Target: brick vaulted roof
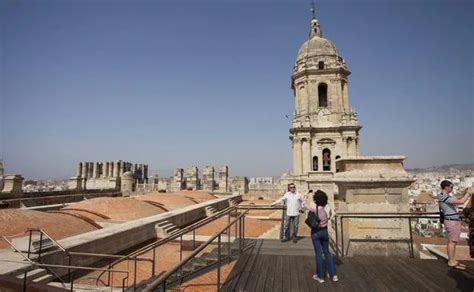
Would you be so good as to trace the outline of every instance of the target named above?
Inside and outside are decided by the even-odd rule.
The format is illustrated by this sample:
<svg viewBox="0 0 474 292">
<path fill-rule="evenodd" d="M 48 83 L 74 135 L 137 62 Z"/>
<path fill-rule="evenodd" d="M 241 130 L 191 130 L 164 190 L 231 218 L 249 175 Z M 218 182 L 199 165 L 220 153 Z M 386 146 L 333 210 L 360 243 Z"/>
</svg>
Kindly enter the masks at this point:
<svg viewBox="0 0 474 292">
<path fill-rule="evenodd" d="M 0 234 L 9 237 L 20 237 L 25 236 L 24 232 L 29 228 L 38 228 L 43 229 L 51 236 L 55 239 L 60 239 L 68 237 L 98 229 L 97 227 L 81 219 L 67 214 L 51 213 L 37 211 L 18 209 L 0 209 Z M 0 248 L 4 248 L 8 247 L 7 242 L 0 241 Z"/>
<path fill-rule="evenodd" d="M 173 210 L 189 206 L 196 203 L 192 200 L 183 196 L 175 194 L 157 193 L 152 193 L 139 196 L 135 198 L 142 201 L 152 202 L 156 203 L 162 206 L 168 210 Z"/>
<path fill-rule="evenodd" d="M 75 209 L 87 211 L 102 215 L 114 220 L 127 221 L 146 217 L 159 214 L 166 212 L 166 210 L 156 205 L 153 205 L 146 202 L 130 198 L 112 198 L 105 197 L 101 198 L 96 198 L 79 202 L 71 205 L 61 210 Z"/>
</svg>

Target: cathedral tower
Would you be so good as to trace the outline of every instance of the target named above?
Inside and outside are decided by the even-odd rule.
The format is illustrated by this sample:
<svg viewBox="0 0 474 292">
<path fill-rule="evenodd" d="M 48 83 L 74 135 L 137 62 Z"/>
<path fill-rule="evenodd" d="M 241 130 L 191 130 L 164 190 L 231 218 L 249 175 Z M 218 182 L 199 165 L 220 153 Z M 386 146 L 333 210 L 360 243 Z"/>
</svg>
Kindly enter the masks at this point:
<svg viewBox="0 0 474 292">
<path fill-rule="evenodd" d="M 329 40 L 323 37 L 319 22 L 313 15 L 309 36 L 308 40 L 301 46 L 297 56 L 291 80 L 291 86 L 294 93 L 295 107 L 292 124 L 290 131 L 290 139 L 292 143 L 293 165 L 293 175 L 295 179 L 299 178 L 306 181 L 322 176 L 326 177 L 328 173 L 336 173 L 336 160 L 340 158 L 359 156 L 359 146 L 358 141 L 360 126 L 357 119 L 357 114 L 350 109 L 348 94 L 348 77 L 350 73 L 344 60 L 339 55 L 334 44 Z"/>
</svg>

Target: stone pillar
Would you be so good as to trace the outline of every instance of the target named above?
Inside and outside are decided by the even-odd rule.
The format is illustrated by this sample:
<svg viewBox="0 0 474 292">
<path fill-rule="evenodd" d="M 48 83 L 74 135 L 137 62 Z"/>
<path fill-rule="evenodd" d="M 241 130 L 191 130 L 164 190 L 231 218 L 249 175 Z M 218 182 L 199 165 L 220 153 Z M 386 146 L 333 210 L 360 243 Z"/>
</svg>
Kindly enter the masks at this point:
<svg viewBox="0 0 474 292">
<path fill-rule="evenodd" d="M 82 169 L 83 165 L 82 167 L 82 162 L 79 162 L 78 165 L 76 173 L 76 175 L 78 178 L 82 177 Z"/>
<path fill-rule="evenodd" d="M 121 179 L 121 190 L 122 194 L 126 195 L 134 191 L 135 191 L 135 180 L 134 175 L 130 172 L 126 172 L 122 174 Z"/>
<path fill-rule="evenodd" d="M 119 161 L 115 161 L 113 164 L 113 177 L 117 178 L 118 176 L 119 178 L 119 168 L 120 166 Z"/>
<path fill-rule="evenodd" d="M 81 172 L 81 176 L 82 178 L 86 178 L 87 172 L 87 166 L 86 162 L 82 162 L 80 163 L 82 168 Z"/>
<path fill-rule="evenodd" d="M 120 166 L 119 176 L 122 176 L 123 173 L 125 173 L 125 163 L 124 161 L 120 161 L 119 168 Z"/>
<path fill-rule="evenodd" d="M 89 162 L 89 176 L 87 177 L 92 178 L 94 177 L 94 162 Z"/>
<path fill-rule="evenodd" d="M 305 138 L 303 138 L 302 141 L 302 173 L 306 174 L 307 173 L 311 170 L 311 163 L 310 144 L 309 140 Z"/>
<path fill-rule="evenodd" d="M 97 178 L 98 173 L 98 169 L 99 165 L 98 162 L 93 162 L 92 165 L 93 169 L 92 178 L 95 178 L 93 179 Z"/>
<path fill-rule="evenodd" d="M 228 180 L 229 176 L 228 166 L 222 166 L 219 170 L 219 191 L 222 192 L 229 192 L 229 184 Z"/>
<path fill-rule="evenodd" d="M 197 167 L 196 166 L 192 166 L 186 170 L 186 189 L 197 190 L 199 186 L 198 187 L 199 179 L 199 172 Z"/>
<path fill-rule="evenodd" d="M 3 180 L 4 186 L 2 192 L 3 194 L 7 193 L 14 197 L 21 197 L 23 194 L 22 189 L 23 177 L 20 175 L 6 175 L 8 176 L 4 176 Z"/>
<path fill-rule="evenodd" d="M 203 190 L 208 191 L 214 191 L 215 187 L 214 176 L 214 167 L 210 166 L 206 166 L 203 171 L 203 187 L 202 185 Z"/>
<path fill-rule="evenodd" d="M 107 178 L 109 173 L 109 162 L 103 162 L 103 169 L 102 176 L 103 178 Z"/>
<path fill-rule="evenodd" d="M 302 168 L 302 148 L 301 139 L 296 139 L 295 141 L 295 145 L 296 149 L 295 150 L 296 154 L 295 155 L 296 159 L 294 162 L 295 170 L 296 168 L 295 175 L 299 175 L 302 174 L 303 169 Z"/>
<path fill-rule="evenodd" d="M 143 178 L 144 182 L 148 182 L 148 165 L 146 164 L 144 165 L 143 174 Z"/>
<path fill-rule="evenodd" d="M 179 191 L 183 189 L 184 189 L 184 182 L 183 173 L 183 169 L 179 168 L 178 168 L 175 170 L 175 174 L 174 174 L 172 183 L 171 188 L 172 191 Z"/>
</svg>

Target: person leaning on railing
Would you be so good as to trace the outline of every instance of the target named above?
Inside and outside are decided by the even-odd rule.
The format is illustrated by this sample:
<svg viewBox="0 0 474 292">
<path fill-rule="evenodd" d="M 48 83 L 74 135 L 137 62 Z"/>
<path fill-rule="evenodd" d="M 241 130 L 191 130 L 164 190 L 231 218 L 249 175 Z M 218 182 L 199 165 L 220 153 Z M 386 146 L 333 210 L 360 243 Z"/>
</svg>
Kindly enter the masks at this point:
<svg viewBox="0 0 474 292">
<path fill-rule="evenodd" d="M 452 193 L 453 189 L 453 183 L 447 180 L 443 180 L 440 185 L 442 191 L 437 195 L 440 211 L 445 219 L 443 223 L 446 229 L 448 242 L 447 244 L 448 266 L 460 270 L 466 270 L 466 266 L 458 262 L 455 258 L 456 246 L 460 238 L 461 226 L 461 222 L 460 215 L 457 210 L 457 205 L 462 205 L 466 203 L 474 192 L 473 188 L 465 189 L 462 193 L 462 198 L 455 197 Z"/>
</svg>

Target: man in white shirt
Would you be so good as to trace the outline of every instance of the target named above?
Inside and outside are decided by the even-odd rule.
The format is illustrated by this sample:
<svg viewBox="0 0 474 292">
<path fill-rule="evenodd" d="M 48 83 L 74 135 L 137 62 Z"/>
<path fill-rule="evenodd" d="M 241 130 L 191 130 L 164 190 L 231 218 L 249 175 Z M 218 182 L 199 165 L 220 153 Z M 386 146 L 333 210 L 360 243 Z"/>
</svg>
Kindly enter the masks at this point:
<svg viewBox="0 0 474 292">
<path fill-rule="evenodd" d="M 290 224 L 293 223 L 293 242 L 296 243 L 298 238 L 297 236 L 299 220 L 299 216 L 302 202 L 303 202 L 303 197 L 300 193 L 296 192 L 296 187 L 294 183 L 288 184 L 288 190 L 282 197 L 271 204 L 271 206 L 282 203 L 287 205 L 286 215 L 284 219 L 284 237 L 281 242 L 284 242 L 290 240 Z"/>
</svg>

